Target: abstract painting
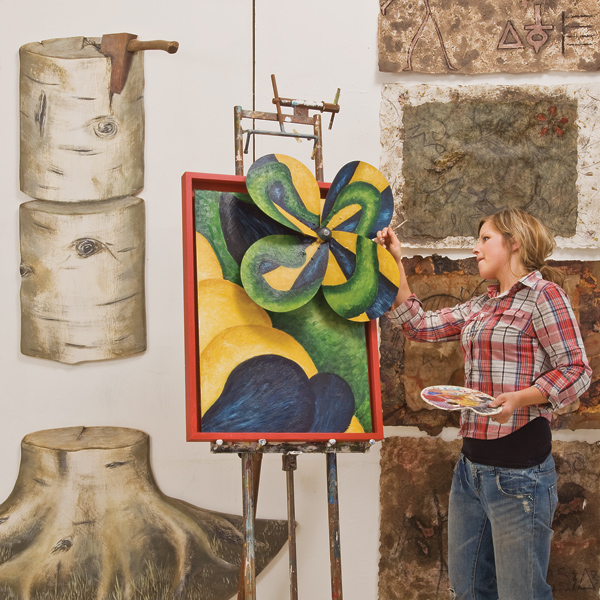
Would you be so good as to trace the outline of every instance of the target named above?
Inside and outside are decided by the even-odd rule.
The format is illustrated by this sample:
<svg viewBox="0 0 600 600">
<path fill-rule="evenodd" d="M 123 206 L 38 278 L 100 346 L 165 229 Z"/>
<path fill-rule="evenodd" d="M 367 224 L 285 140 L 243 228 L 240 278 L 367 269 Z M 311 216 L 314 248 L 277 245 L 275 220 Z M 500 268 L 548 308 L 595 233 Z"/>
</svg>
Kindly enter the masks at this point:
<svg viewBox="0 0 600 600">
<path fill-rule="evenodd" d="M 598 247 L 600 243 L 600 214 L 596 208 L 600 197 L 596 182 L 600 176 L 600 130 L 595 126 L 600 108 L 600 86 L 576 84 L 550 87 L 529 85 L 515 86 L 478 85 L 449 87 L 421 85 L 407 87 L 396 84 L 383 85 L 381 112 L 382 171 L 391 185 L 398 203 L 393 224 L 403 223 L 401 234 L 406 245 L 440 248 L 471 248 L 480 219 L 506 206 L 521 208 L 543 219 L 556 237 L 559 247 Z"/>
<path fill-rule="evenodd" d="M 245 177 L 206 176 L 184 174 L 184 248 L 186 315 L 186 363 L 188 408 L 188 439 L 280 440 L 370 440 L 382 436 L 379 390 L 376 323 L 360 317 L 372 309 L 378 288 L 377 279 L 358 297 L 355 314 L 343 316 L 334 310 L 326 291 L 333 254 L 338 286 L 353 282 L 352 271 L 344 270 L 353 263 L 358 274 L 367 263 L 375 273 L 391 268 L 377 258 L 380 250 L 362 257 L 353 241 L 354 253 L 346 247 L 338 254 L 309 234 L 311 218 L 298 202 L 291 211 L 289 199 L 278 204 L 268 201 L 264 204 L 278 219 L 271 218 L 247 193 Z M 311 260 L 311 244 L 316 255 L 323 244 L 325 275 Z M 287 158 L 259 162 L 277 170 Z M 350 219 L 358 225 L 351 203 L 342 224 Z M 255 281 L 266 274 L 268 283 L 249 290 Z M 310 206 L 317 207 L 326 201 L 320 193 Z M 313 183 L 326 196 L 330 185 Z M 244 273 L 245 260 L 249 260 L 252 274 Z M 305 232 L 294 235 L 288 223 Z M 339 255 L 348 261 L 339 269 Z M 271 237 L 276 246 L 264 246 Z M 377 222 L 378 212 L 366 231 Z M 290 185 L 287 180 L 276 190 Z M 383 294 L 389 294 L 389 288 L 383 286 Z M 333 227 L 333 239 L 338 235 Z"/>
<path fill-rule="evenodd" d="M 445 442 L 439 439 L 389 437 L 383 442 L 381 454 L 380 500 L 381 504 L 380 535 L 379 600 L 440 600 L 448 598 L 447 535 L 448 501 L 453 471 L 461 446 L 461 441 Z M 600 519 L 600 486 L 594 466 L 600 458 L 598 445 L 584 442 L 555 442 L 553 451 L 558 473 L 558 504 L 553 523 L 554 535 L 548 577 L 555 600 L 596 600 L 600 589 L 600 551 L 597 533 Z"/>
<path fill-rule="evenodd" d="M 199 598 L 226 600 L 237 592 L 244 534 L 244 517 L 207 510 L 163 494 L 157 486 L 150 467 L 149 436 L 140 430 L 112 427 L 71 427 L 34 432 L 26 436 L 21 443 L 21 466 L 13 492 L 0 507 L 0 597 L 4 600 L 95 600 L 99 598 L 129 600 L 193 600 Z M 257 519 L 256 524 L 256 547 L 257 571 L 263 570 L 287 541 L 287 520 Z"/>
<path fill-rule="evenodd" d="M 600 16 L 596 0 L 535 0 L 483 2 L 479 0 L 462 0 L 458 3 L 441 0 L 379 0 L 379 70 L 386 72 L 412 72 L 469 74 L 503 72 L 513 73 L 549 71 L 600 71 L 600 54 L 598 50 Z"/>
<path fill-rule="evenodd" d="M 420 397 L 420 390 L 431 385 L 464 385 L 464 363 L 459 342 L 428 344 L 405 339 L 400 330 L 394 329 L 386 318 L 381 318 L 381 361 L 382 405 L 385 425 L 412 425 L 432 435 L 437 435 L 443 427 L 458 426 L 457 414 L 430 408 Z M 552 429 L 600 428 L 600 279 L 600 263 L 596 261 L 549 261 L 551 265 L 561 268 L 567 275 L 565 287 L 578 320 L 590 364 L 593 370 L 592 383 L 588 391 L 576 402 L 553 414 Z M 403 260 L 411 289 L 422 300 L 425 310 L 434 310 L 463 302 L 474 296 L 485 293 L 488 283 L 479 276 L 475 258 L 454 260 L 436 255 L 428 257 L 415 257 Z"/>
</svg>

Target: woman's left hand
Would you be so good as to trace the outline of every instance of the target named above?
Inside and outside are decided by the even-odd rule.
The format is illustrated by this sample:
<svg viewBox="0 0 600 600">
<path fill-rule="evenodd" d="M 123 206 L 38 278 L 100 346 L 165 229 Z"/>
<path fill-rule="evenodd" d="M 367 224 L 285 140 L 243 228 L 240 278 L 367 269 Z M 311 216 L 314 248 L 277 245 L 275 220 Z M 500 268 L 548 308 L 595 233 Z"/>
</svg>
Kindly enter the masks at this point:
<svg viewBox="0 0 600 600">
<path fill-rule="evenodd" d="M 515 392 L 507 392 L 498 395 L 493 402 L 490 402 L 489 407 L 495 407 L 502 406 L 502 412 L 490 418 L 501 424 L 507 423 L 511 418 L 516 409 L 526 406 L 548 403 L 548 400 L 536 386 L 531 387 Z"/>
<path fill-rule="evenodd" d="M 519 398 L 517 392 L 506 392 L 508 393 L 503 393 L 497 396 L 494 401 L 489 404 L 490 407 L 495 407 L 502 406 L 502 411 L 498 414 L 491 417 L 492 419 L 501 424 L 507 423 L 510 419 L 516 409 L 519 405 Z"/>
</svg>

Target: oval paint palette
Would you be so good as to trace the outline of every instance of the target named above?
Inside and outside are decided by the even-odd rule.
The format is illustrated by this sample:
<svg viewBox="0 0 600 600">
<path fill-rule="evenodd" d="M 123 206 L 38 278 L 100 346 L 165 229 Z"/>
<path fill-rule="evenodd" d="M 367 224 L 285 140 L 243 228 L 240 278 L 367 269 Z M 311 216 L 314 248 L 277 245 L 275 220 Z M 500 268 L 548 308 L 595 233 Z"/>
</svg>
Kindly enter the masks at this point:
<svg viewBox="0 0 600 600">
<path fill-rule="evenodd" d="M 502 407 L 491 407 L 487 406 L 495 399 L 492 396 L 472 389 L 457 386 L 441 385 L 439 386 L 432 386 L 425 388 L 421 391 L 421 396 L 425 402 L 436 408 L 449 411 L 464 409 L 470 409 L 479 414 L 486 416 L 496 415 L 502 411 Z"/>
</svg>

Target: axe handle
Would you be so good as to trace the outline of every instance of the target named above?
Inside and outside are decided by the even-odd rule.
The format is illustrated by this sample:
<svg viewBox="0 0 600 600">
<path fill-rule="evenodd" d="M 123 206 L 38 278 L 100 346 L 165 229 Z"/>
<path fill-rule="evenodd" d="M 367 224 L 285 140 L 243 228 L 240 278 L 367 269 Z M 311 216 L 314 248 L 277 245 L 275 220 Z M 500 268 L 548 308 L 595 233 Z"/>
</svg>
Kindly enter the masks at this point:
<svg viewBox="0 0 600 600">
<path fill-rule="evenodd" d="M 155 40 L 141 41 L 137 39 L 131 39 L 127 45 L 127 51 L 131 52 L 135 52 L 147 50 L 163 50 L 171 54 L 176 53 L 179 47 L 179 43 L 175 41 Z"/>
</svg>

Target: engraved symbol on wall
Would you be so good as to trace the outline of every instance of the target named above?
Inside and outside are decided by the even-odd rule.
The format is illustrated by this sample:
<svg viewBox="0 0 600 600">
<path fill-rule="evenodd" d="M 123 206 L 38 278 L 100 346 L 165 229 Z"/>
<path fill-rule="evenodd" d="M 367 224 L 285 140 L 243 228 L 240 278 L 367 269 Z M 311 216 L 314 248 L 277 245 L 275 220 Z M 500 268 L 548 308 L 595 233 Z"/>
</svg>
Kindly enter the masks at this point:
<svg viewBox="0 0 600 600">
<path fill-rule="evenodd" d="M 554 30 L 554 25 L 545 24 L 542 19 L 541 9 L 541 5 L 538 4 L 534 6 L 534 13 L 535 23 L 531 24 L 527 24 L 523 26 L 524 30 L 529 32 L 525 38 L 528 44 L 533 47 L 535 53 L 537 54 L 548 41 L 549 39 L 548 31 Z M 514 50 L 526 48 L 512 20 L 509 19 L 506 24 L 497 46 L 498 50 Z"/>
<path fill-rule="evenodd" d="M 382 15 L 386 15 L 386 11 L 389 6 L 393 1 L 394 0 L 380 0 L 380 10 Z"/>
<path fill-rule="evenodd" d="M 564 56 L 567 47 L 586 46 L 593 46 L 596 37 L 593 26 L 590 21 L 594 15 L 588 14 L 581 14 L 567 15 L 563 10 L 562 15 L 561 51 Z"/>
<path fill-rule="evenodd" d="M 435 28 L 436 33 L 444 59 L 447 68 L 452 71 L 457 70 L 451 63 L 447 52 L 445 46 L 443 37 L 438 23 L 430 8 L 429 0 L 423 0 L 425 7 L 425 15 L 417 32 L 413 38 L 410 45 L 407 58 L 407 66 L 403 69 L 406 71 L 413 71 L 412 61 L 412 57 L 416 46 L 429 20 L 431 20 Z"/>
<path fill-rule="evenodd" d="M 547 2 L 540 0 L 525 1 L 503 0 L 484 2 L 480 0 L 462 0 L 455 2 L 448 0 L 378 0 L 379 70 L 386 72 L 462 73 L 467 74 L 502 72 L 585 71 L 598 72 L 600 68 L 599 34 L 600 13 L 598 0 L 566 0 Z"/>
<path fill-rule="evenodd" d="M 522 42 L 520 37 L 511 20 L 508 20 L 505 28 L 502 35 L 497 47 L 499 49 L 519 49 L 524 48 L 524 44 Z"/>
<path fill-rule="evenodd" d="M 534 8 L 535 24 L 525 25 L 524 28 L 529 31 L 527 38 L 527 42 L 533 47 L 536 54 L 538 53 L 544 44 L 548 41 L 549 37 L 546 31 L 555 29 L 553 25 L 545 25 L 542 23 L 541 10 L 541 6 L 536 4 Z"/>
</svg>

